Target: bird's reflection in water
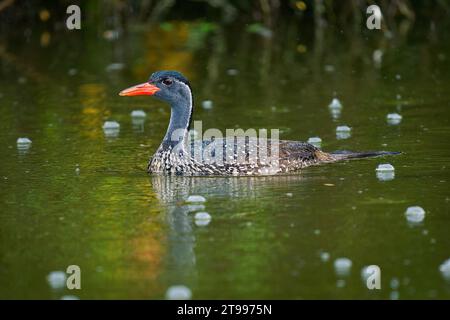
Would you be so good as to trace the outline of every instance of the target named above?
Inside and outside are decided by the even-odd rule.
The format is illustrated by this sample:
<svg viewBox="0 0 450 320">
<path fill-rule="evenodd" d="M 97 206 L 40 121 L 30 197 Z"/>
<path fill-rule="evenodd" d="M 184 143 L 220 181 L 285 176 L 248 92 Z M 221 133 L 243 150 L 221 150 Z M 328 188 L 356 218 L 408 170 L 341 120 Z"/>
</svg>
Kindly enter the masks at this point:
<svg viewBox="0 0 450 320">
<path fill-rule="evenodd" d="M 208 211 L 208 200 L 216 198 L 248 201 L 252 199 L 259 199 L 260 195 L 269 192 L 275 188 L 287 188 L 300 185 L 304 188 L 302 175 L 291 175 L 287 176 L 239 177 L 194 177 L 172 176 L 151 176 L 151 184 L 162 205 L 167 208 L 166 220 L 168 225 L 166 266 L 167 274 L 167 285 L 186 285 L 191 288 L 195 286 L 197 276 L 196 269 L 196 256 L 195 252 L 196 240 L 196 228 L 193 217 L 195 211 Z M 191 195 L 201 195 L 207 199 L 206 203 L 194 205 L 184 202 Z M 214 212 L 210 212 L 213 217 L 214 222 Z"/>
</svg>

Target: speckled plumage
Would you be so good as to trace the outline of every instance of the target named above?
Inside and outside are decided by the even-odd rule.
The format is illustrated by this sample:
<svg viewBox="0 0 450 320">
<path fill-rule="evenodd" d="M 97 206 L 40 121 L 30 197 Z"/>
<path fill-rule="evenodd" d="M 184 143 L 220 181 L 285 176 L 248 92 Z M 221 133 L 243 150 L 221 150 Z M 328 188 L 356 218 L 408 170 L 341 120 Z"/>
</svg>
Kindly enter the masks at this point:
<svg viewBox="0 0 450 320">
<path fill-rule="evenodd" d="M 308 166 L 328 162 L 338 161 L 340 158 L 324 152 L 310 144 L 302 142 L 281 140 L 278 145 L 278 161 L 272 161 L 266 157 L 259 157 L 261 149 L 264 148 L 270 157 L 270 147 L 273 141 L 269 139 L 261 146 L 257 144 L 253 145 L 241 138 L 235 138 L 231 153 L 233 156 L 232 160 L 227 152 L 228 143 L 226 139 L 215 139 L 216 146 L 215 149 L 218 150 L 222 147 L 222 157 L 215 159 L 210 157 L 202 156 L 199 158 L 195 157 L 195 148 L 200 148 L 199 154 L 203 156 L 203 150 L 212 142 L 196 140 L 190 143 L 190 148 L 187 147 L 187 142 L 183 149 L 175 151 L 171 148 L 160 147 L 150 160 L 148 167 L 148 172 L 158 174 L 193 175 L 249 176 L 258 175 L 270 175 L 287 173 L 297 171 Z M 243 152 L 240 159 L 238 159 L 238 151 Z M 252 155 L 257 155 L 253 159 Z"/>
</svg>

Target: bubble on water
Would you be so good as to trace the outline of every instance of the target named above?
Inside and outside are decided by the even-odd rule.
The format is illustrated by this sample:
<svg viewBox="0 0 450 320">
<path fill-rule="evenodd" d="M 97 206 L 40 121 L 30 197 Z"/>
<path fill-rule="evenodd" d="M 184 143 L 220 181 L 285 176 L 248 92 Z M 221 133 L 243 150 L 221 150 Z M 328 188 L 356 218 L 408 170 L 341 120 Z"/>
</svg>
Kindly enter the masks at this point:
<svg viewBox="0 0 450 320">
<path fill-rule="evenodd" d="M 80 298 L 76 296 L 72 295 L 65 295 L 61 297 L 61 300 L 80 300 Z"/>
<path fill-rule="evenodd" d="M 351 128 L 348 126 L 344 125 L 342 126 L 338 126 L 336 129 L 336 135 L 337 139 L 346 139 L 350 137 L 351 135 Z"/>
<path fill-rule="evenodd" d="M 401 75 L 400 74 L 396 74 L 395 76 L 396 80 L 400 80 L 401 79 Z"/>
<path fill-rule="evenodd" d="M 379 49 L 373 51 L 372 57 L 375 67 L 379 68 L 381 67 L 383 55 L 383 51 Z"/>
<path fill-rule="evenodd" d="M 213 102 L 210 100 L 204 100 L 203 102 L 202 100 L 202 105 L 203 109 L 204 109 L 208 110 L 213 108 Z"/>
<path fill-rule="evenodd" d="M 192 296 L 192 294 L 191 290 L 187 287 L 183 285 L 176 285 L 168 288 L 166 292 L 166 299 L 169 300 L 190 300 Z"/>
<path fill-rule="evenodd" d="M 65 272 L 61 271 L 51 271 L 47 276 L 47 281 L 51 288 L 56 289 L 61 289 L 65 287 L 66 285 L 66 278 L 67 276 Z"/>
<path fill-rule="evenodd" d="M 319 147 L 320 149 L 321 145 L 322 139 L 319 137 L 310 137 L 307 142 L 313 145 L 314 146 Z"/>
<path fill-rule="evenodd" d="M 21 147 L 25 148 L 29 148 L 29 147 L 32 143 L 32 142 L 29 138 L 23 137 L 22 138 L 18 138 L 17 140 L 17 144 L 18 148 Z"/>
<path fill-rule="evenodd" d="M 133 110 L 131 113 L 131 117 L 136 118 L 145 118 L 146 116 L 146 112 L 142 110 Z"/>
<path fill-rule="evenodd" d="M 398 300 L 399 298 L 399 292 L 397 291 L 392 291 L 390 294 L 390 300 Z"/>
<path fill-rule="evenodd" d="M 195 221 L 195 224 L 198 226 L 205 226 L 209 224 L 212 218 L 210 214 L 206 212 L 197 212 L 194 217 Z"/>
<path fill-rule="evenodd" d="M 114 121 L 106 121 L 103 126 L 103 130 L 106 137 L 116 137 L 119 135 L 120 129 L 120 125 L 118 122 Z"/>
<path fill-rule="evenodd" d="M 329 261 L 330 257 L 330 254 L 327 252 L 321 252 L 320 255 L 320 259 L 324 262 L 325 262 Z"/>
<path fill-rule="evenodd" d="M 365 281 L 366 283 L 367 279 L 373 274 L 370 271 L 370 270 L 369 266 L 364 266 L 361 271 L 361 277 L 364 283 Z"/>
<path fill-rule="evenodd" d="M 17 142 L 18 146 L 20 144 L 27 144 L 27 145 L 32 143 L 32 142 L 29 138 L 23 137 L 25 138 L 19 138 L 18 137 Z"/>
<path fill-rule="evenodd" d="M 108 72 L 119 71 L 121 70 L 126 66 L 122 63 L 112 63 L 110 64 L 104 69 Z"/>
<path fill-rule="evenodd" d="M 236 69 L 229 69 L 228 68 L 227 73 L 229 76 L 234 76 L 238 75 L 239 71 Z"/>
<path fill-rule="evenodd" d="M 376 171 L 383 172 L 385 172 L 394 171 L 395 169 L 393 165 L 386 163 L 388 164 L 380 164 L 377 166 Z"/>
<path fill-rule="evenodd" d="M 286 196 L 291 197 L 293 196 L 293 193 L 289 193 L 291 192 L 287 193 L 286 192 Z"/>
<path fill-rule="evenodd" d="M 19 153 L 25 153 L 30 149 L 32 142 L 29 138 L 23 137 L 17 139 L 17 148 L 19 151 Z"/>
<path fill-rule="evenodd" d="M 394 277 L 394 278 L 391 279 L 390 284 L 391 289 L 395 290 L 399 288 L 400 284 L 400 280 L 399 279 Z"/>
<path fill-rule="evenodd" d="M 333 98 L 331 102 L 328 107 L 331 109 L 340 109 L 342 108 L 342 104 L 339 100 L 338 98 Z"/>
<path fill-rule="evenodd" d="M 103 126 L 103 129 L 118 129 L 120 128 L 120 124 L 118 122 L 114 121 L 106 121 Z"/>
<path fill-rule="evenodd" d="M 390 113 L 386 116 L 387 122 L 387 123 L 391 125 L 395 125 L 399 124 L 402 120 L 402 116 L 400 114 L 396 113 Z"/>
<path fill-rule="evenodd" d="M 186 200 L 186 202 L 195 203 L 201 203 L 206 202 L 206 200 L 203 196 L 197 195 L 190 195 Z"/>
<path fill-rule="evenodd" d="M 386 171 L 388 172 L 382 171 L 377 171 L 376 174 L 377 179 L 380 181 L 390 181 L 394 179 L 395 177 L 395 172 L 393 171 Z"/>
<path fill-rule="evenodd" d="M 351 128 L 349 126 L 345 125 L 341 126 L 339 126 L 336 128 L 336 132 L 350 132 L 351 130 Z"/>
<path fill-rule="evenodd" d="M 394 179 L 395 177 L 395 167 L 390 164 L 379 164 L 376 169 L 376 175 L 379 181 L 389 181 Z"/>
<path fill-rule="evenodd" d="M 350 259 L 343 257 L 345 258 L 338 258 L 334 261 L 334 265 L 335 271 L 338 276 L 346 276 L 350 274 L 351 269 L 352 265 L 352 261 Z"/>
<path fill-rule="evenodd" d="M 422 207 L 418 206 L 410 206 L 412 207 L 408 207 L 405 213 L 405 215 L 409 223 L 410 222 L 412 224 L 420 224 L 425 218 L 425 211 Z"/>
<path fill-rule="evenodd" d="M 439 266 L 439 269 L 443 277 L 448 281 L 450 281 L 450 258 L 445 261 Z"/>
</svg>

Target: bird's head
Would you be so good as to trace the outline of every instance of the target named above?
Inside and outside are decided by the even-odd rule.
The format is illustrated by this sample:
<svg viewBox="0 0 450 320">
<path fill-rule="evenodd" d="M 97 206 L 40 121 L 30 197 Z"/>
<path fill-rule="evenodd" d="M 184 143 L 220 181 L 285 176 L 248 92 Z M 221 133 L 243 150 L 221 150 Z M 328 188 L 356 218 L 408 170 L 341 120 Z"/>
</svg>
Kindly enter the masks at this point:
<svg viewBox="0 0 450 320">
<path fill-rule="evenodd" d="M 151 75 L 147 82 L 133 86 L 124 90 L 119 93 L 120 96 L 127 96 L 150 95 L 169 103 L 172 107 L 186 105 L 192 106 L 192 92 L 188 80 L 180 73 L 176 71 L 157 71 Z"/>
</svg>

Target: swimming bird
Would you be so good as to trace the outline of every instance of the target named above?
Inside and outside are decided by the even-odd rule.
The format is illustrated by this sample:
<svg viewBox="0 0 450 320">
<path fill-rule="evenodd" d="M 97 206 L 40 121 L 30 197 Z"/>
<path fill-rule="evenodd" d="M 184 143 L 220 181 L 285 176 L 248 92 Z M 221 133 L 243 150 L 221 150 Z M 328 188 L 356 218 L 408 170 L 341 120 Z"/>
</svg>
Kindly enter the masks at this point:
<svg viewBox="0 0 450 320">
<path fill-rule="evenodd" d="M 396 154 L 397 152 L 380 151 L 368 152 L 339 152 L 327 153 L 308 143 L 295 141 L 272 139 L 259 139 L 254 137 L 242 136 L 196 140 L 190 139 L 189 131 L 194 107 L 192 90 L 187 78 L 177 71 L 157 71 L 151 75 L 147 82 L 133 86 L 120 92 L 119 96 L 128 96 L 149 95 L 168 103 L 172 109 L 169 124 L 165 135 L 159 147 L 148 163 L 148 172 L 155 174 L 192 175 L 198 176 L 207 175 L 229 176 L 270 175 L 294 172 L 311 165 L 334 162 L 342 160 Z"/>
</svg>

